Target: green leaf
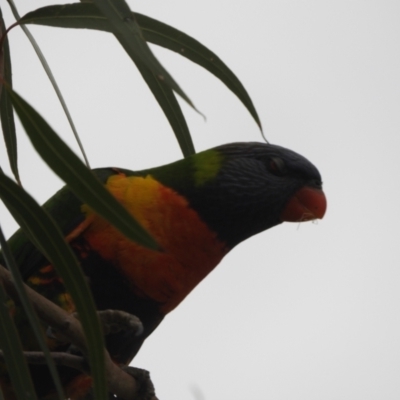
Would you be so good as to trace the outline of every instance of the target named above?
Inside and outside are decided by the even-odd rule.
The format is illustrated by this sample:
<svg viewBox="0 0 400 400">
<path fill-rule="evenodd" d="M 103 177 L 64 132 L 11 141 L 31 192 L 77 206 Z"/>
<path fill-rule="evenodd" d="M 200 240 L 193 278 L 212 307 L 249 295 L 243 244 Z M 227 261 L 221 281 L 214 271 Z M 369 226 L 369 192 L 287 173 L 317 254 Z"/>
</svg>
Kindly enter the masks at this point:
<svg viewBox="0 0 400 400">
<path fill-rule="evenodd" d="M 15 219 L 24 230 L 30 239 L 52 264 L 62 278 L 73 300 L 78 312 L 87 341 L 89 361 L 93 380 L 96 391 L 96 398 L 106 400 L 107 396 L 104 362 L 104 341 L 94 302 L 83 273 L 72 250 L 65 241 L 61 232 L 52 219 L 35 201 L 31 196 L 9 178 L 0 172 L 0 197 Z"/>
<path fill-rule="evenodd" d="M 3 287 L 0 283 L 0 346 L 3 353 L 12 384 L 18 400 L 36 399 L 35 392 L 26 360 L 23 354 L 23 350 L 19 338 L 18 332 L 10 315 L 10 311 L 7 305 L 7 298 Z"/>
<path fill-rule="evenodd" d="M 16 289 L 18 293 L 20 302 L 26 314 L 40 348 L 44 355 L 51 375 L 60 399 L 64 399 L 65 397 L 60 379 L 54 362 L 50 354 L 50 351 L 45 340 L 42 328 L 36 313 L 26 292 L 20 272 L 6 240 L 0 226 L 0 243 L 6 264 L 7 267 L 12 275 L 13 281 Z"/>
<path fill-rule="evenodd" d="M 195 154 L 195 150 L 188 127 L 180 106 L 172 90 L 167 86 L 159 82 L 152 72 L 139 63 L 136 64 L 143 78 L 156 98 L 159 104 L 173 129 L 183 154 L 186 157 Z"/>
<path fill-rule="evenodd" d="M 210 50 L 195 39 L 176 29 L 166 24 L 141 14 L 136 13 L 136 18 L 143 31 L 144 37 L 148 42 L 155 44 L 173 51 L 188 59 L 202 67 L 219 79 L 235 94 L 250 113 L 261 130 L 261 123 L 255 108 L 250 97 L 242 84 L 236 76 L 217 55 Z"/>
<path fill-rule="evenodd" d="M 134 13 L 137 22 L 141 28 L 144 39 L 149 42 L 163 47 L 176 52 L 203 67 L 223 82 L 240 100 L 250 113 L 260 128 L 261 130 L 261 122 L 249 95 L 240 81 L 235 75 L 218 56 L 192 37 L 168 25 L 156 20 L 138 13 Z M 71 28 L 83 28 L 107 31 L 111 31 L 111 28 L 106 19 L 99 12 L 93 4 L 89 3 L 75 3 L 58 6 L 50 6 L 41 8 L 27 14 L 21 19 L 21 23 L 29 24 L 28 23 L 58 27 Z"/>
<path fill-rule="evenodd" d="M 58 176 L 65 181 L 77 196 L 97 213 L 109 221 L 128 238 L 150 248 L 157 249 L 157 245 L 153 239 L 133 218 L 128 212 L 104 187 L 95 177 L 92 173 L 58 136 L 41 116 L 24 100 L 15 92 L 6 86 L 9 93 L 15 110 L 34 147 L 43 159 Z"/>
<path fill-rule="evenodd" d="M 89 168 L 89 163 L 83 146 L 81 142 L 80 138 L 65 101 L 49 66 L 38 44 L 35 39 L 26 26 L 22 25 L 21 27 L 30 42 L 46 73 L 54 89 L 62 107 L 69 123 L 86 164 Z M 16 20 L 19 20 L 20 18 L 18 11 L 13 1 L 14 0 L 8 0 L 9 5 L 14 16 Z"/>
<path fill-rule="evenodd" d="M 11 170 L 13 173 L 16 180 L 20 183 L 17 159 L 17 144 L 13 110 L 9 96 L 6 90 L 0 90 L 0 115 L 3 134 L 7 150 Z M 8 85 L 12 86 L 12 75 L 10 53 L 8 38 L 5 36 L 3 44 L 3 53 L 0 57 L 3 56 L 4 70 L 4 74 L 3 79 Z M 0 24 L 1 28 L 0 30 L 3 34 L 5 31 L 5 27 L 0 8 Z"/>
<path fill-rule="evenodd" d="M 195 153 L 195 151 L 188 127 L 180 106 L 171 89 L 157 78 L 152 71 L 139 61 L 136 61 L 136 65 L 162 109 L 170 124 L 174 132 L 183 153 L 185 157 Z M 80 21 L 94 29 L 99 25 L 107 31 L 111 31 L 111 26 L 107 19 L 103 16 L 95 5 L 86 3 L 87 4 L 73 4 L 62 6 L 51 6 L 40 9 L 28 15 L 32 15 L 35 22 L 38 17 L 40 21 L 50 21 L 55 19 L 59 22 L 66 21 L 73 24 L 77 17 Z M 80 12 L 88 18 L 79 15 Z M 144 41 L 140 40 L 141 44 Z M 131 14 L 129 9 L 129 16 Z"/>
<path fill-rule="evenodd" d="M 195 108 L 190 100 L 171 76 L 159 62 L 151 51 L 143 37 L 140 27 L 137 23 L 133 14 L 124 0 L 93 0 L 94 3 L 110 23 L 111 31 L 116 37 L 124 49 L 135 63 L 140 62 L 144 64 L 159 80 L 167 85 L 184 99 L 190 105 Z"/>
<path fill-rule="evenodd" d="M 12 320 L 9 314 L 9 310 L 6 304 L 6 297 L 3 286 L 0 284 L 0 343 L 4 356 L 9 374 L 18 400 L 36 399 L 36 397 L 29 371 L 25 358 L 22 351 L 22 347 L 18 337 L 18 333 Z"/>
</svg>

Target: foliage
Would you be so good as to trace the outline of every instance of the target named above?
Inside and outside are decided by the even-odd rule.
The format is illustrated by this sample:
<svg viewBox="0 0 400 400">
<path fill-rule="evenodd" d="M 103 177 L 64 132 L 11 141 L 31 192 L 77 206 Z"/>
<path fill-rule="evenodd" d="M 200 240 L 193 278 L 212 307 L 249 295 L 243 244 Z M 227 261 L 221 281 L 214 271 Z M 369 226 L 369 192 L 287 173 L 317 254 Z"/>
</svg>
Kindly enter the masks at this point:
<svg viewBox="0 0 400 400">
<path fill-rule="evenodd" d="M 18 169 L 18 154 L 14 118 L 16 112 L 34 147 L 48 166 L 84 201 L 97 212 L 106 218 L 127 236 L 141 244 L 156 249 L 157 245 L 149 235 L 102 186 L 91 173 L 31 105 L 12 89 L 10 51 L 4 23 L 1 18 L 2 37 L 1 41 L 2 51 L 0 63 L 0 111 L 4 140 L 6 144 L 11 170 L 17 183 L 0 172 L 0 198 L 30 239 L 53 264 L 64 281 L 75 302 L 86 337 L 87 355 L 94 384 L 96 399 L 108 399 L 104 365 L 104 341 L 90 291 L 73 253 L 64 240 L 62 234 L 52 220 L 20 185 Z M 195 152 L 188 126 L 176 97 L 177 94 L 192 106 L 190 99 L 152 53 L 147 43 L 152 43 L 175 52 L 201 66 L 221 80 L 239 99 L 261 129 L 260 120 L 249 96 L 240 81 L 218 56 L 190 36 L 174 28 L 147 16 L 132 12 L 125 0 L 96 0 L 89 2 L 47 6 L 30 12 L 17 21 L 29 35 L 26 25 L 31 24 L 74 29 L 88 29 L 104 31 L 114 35 L 136 66 L 167 118 L 185 157 Z M 15 387 L 30 388 L 30 377 L 21 353 L 21 346 L 3 306 L 0 316 L 0 346 L 8 351 L 4 353 Z M 13 279 L 21 284 L 19 274 L 13 268 L 14 262 L 8 250 L 6 242 L 2 240 L 3 253 L 8 267 L 13 272 Z M 18 399 L 26 398 L 26 391 L 17 392 Z M 13 12 L 17 15 L 13 1 L 8 0 Z M 34 318 L 34 314 L 27 304 L 29 314 Z M 51 73 L 45 64 L 46 72 Z M 62 388 L 58 390 L 62 397 Z"/>
</svg>

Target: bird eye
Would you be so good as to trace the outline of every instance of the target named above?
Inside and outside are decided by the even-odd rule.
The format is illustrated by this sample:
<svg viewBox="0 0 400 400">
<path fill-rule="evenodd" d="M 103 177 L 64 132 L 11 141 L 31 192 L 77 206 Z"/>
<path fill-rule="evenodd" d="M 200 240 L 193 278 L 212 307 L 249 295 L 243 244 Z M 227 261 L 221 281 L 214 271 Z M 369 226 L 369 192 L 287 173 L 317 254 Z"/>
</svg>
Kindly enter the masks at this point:
<svg viewBox="0 0 400 400">
<path fill-rule="evenodd" d="M 269 160 L 269 170 L 276 175 L 277 175 L 281 176 L 285 174 L 286 170 L 284 161 L 280 158 L 278 157 L 274 157 Z"/>
</svg>

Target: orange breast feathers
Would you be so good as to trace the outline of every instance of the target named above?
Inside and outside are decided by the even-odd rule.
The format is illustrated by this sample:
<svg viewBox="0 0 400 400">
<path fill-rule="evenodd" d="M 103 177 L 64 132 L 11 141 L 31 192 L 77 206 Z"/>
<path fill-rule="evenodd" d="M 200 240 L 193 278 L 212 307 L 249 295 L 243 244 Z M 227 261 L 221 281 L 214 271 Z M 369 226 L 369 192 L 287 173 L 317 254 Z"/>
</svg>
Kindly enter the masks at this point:
<svg viewBox="0 0 400 400">
<path fill-rule="evenodd" d="M 130 282 L 135 295 L 150 298 L 160 303 L 160 311 L 166 314 L 178 305 L 197 284 L 216 266 L 227 252 L 226 247 L 189 206 L 187 200 L 169 188 L 164 186 L 150 176 L 144 177 L 128 177 L 121 174 L 112 176 L 107 180 L 107 187 L 114 195 L 158 242 L 163 251 L 152 251 L 128 240 L 109 223 L 97 215 L 88 206 L 83 206 L 82 210 L 87 216 L 85 222 L 68 238 L 82 234 L 92 249 L 96 251 L 105 259 L 111 262 Z"/>
</svg>

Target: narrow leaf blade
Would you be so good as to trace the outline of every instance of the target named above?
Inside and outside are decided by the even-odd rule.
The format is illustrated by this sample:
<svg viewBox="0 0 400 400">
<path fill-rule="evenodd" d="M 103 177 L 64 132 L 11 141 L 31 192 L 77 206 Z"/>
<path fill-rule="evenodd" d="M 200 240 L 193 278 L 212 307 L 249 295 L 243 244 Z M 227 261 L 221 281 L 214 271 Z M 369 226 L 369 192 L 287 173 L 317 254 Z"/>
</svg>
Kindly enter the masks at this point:
<svg viewBox="0 0 400 400">
<path fill-rule="evenodd" d="M 9 314 L 9 310 L 6 304 L 6 297 L 3 286 L 0 284 L 0 343 L 4 356 L 9 374 L 18 400 L 35 399 L 36 397 L 29 371 L 25 358 L 23 354 L 21 345 L 19 341 L 18 333 L 12 320 Z"/>
<path fill-rule="evenodd" d="M 167 86 L 161 83 L 149 70 L 138 63 L 137 66 L 144 79 L 158 102 L 169 122 L 174 132 L 184 156 L 187 157 L 196 153 L 187 124 L 179 104 L 172 90 Z"/>
<path fill-rule="evenodd" d="M 149 42 L 168 49 L 177 53 L 202 67 L 219 79 L 235 94 L 250 113 L 261 130 L 261 123 L 259 117 L 250 97 L 242 84 L 236 76 L 218 56 L 195 39 L 184 33 L 166 24 L 136 12 L 136 18 L 142 29 L 145 39 Z"/>
<path fill-rule="evenodd" d="M 16 395 L 18 400 L 31 399 L 36 399 L 35 391 L 27 363 L 23 353 L 21 342 L 20 343 L 18 332 L 10 315 L 10 311 L 7 302 L 7 297 L 3 287 L 0 283 L 0 346 L 3 353 L 9 375 Z"/>
<path fill-rule="evenodd" d="M 13 173 L 16 180 L 20 183 L 20 180 L 18 166 L 17 143 L 14 116 L 11 103 L 8 92 L 0 89 L 0 115 L 3 134 L 7 150 L 11 170 Z M 8 39 L 6 35 L 3 44 L 3 52 L 0 53 L 0 59 L 1 69 L 3 73 L 2 79 L 12 87 L 12 75 L 10 51 Z M 0 30 L 3 34 L 5 31 L 5 27 L 0 8 Z"/>
<path fill-rule="evenodd" d="M 48 367 L 60 399 L 65 398 L 61 382 L 54 362 L 50 354 L 50 351 L 47 345 L 40 322 L 24 287 L 22 278 L 10 248 L 6 241 L 0 226 L 0 243 L 3 255 L 7 265 L 6 265 L 12 275 L 15 287 L 18 293 L 20 302 L 28 319 L 40 348 L 45 356 Z"/>
<path fill-rule="evenodd" d="M 141 62 L 161 81 L 167 85 L 184 99 L 190 106 L 194 107 L 191 101 L 172 77 L 160 63 L 151 51 L 143 37 L 141 30 L 135 19 L 135 15 L 130 11 L 129 7 L 124 0 L 94 0 L 94 3 L 108 20 L 111 27 L 111 31 L 116 37 L 124 49 L 135 63 Z"/>
<path fill-rule="evenodd" d="M 236 76 L 216 54 L 211 51 L 205 46 L 195 39 L 184 33 L 168 25 L 139 13 L 135 13 L 135 18 L 141 29 L 145 40 L 149 42 L 163 47 L 175 52 L 201 66 L 223 82 L 239 99 L 248 110 L 261 130 L 261 124 L 260 119 L 251 99 L 243 85 Z M 107 31 L 111 31 L 110 25 L 102 14 L 101 15 L 94 5 L 90 3 L 77 3 L 61 6 L 50 6 L 41 8 L 27 14 L 21 19 L 21 22 L 58 27 L 71 28 L 83 28 Z"/>
<path fill-rule="evenodd" d="M 126 236 L 132 240 L 150 248 L 156 249 L 157 245 L 154 240 L 133 218 L 128 212 L 103 186 L 86 167 L 82 162 L 58 136 L 41 116 L 26 102 L 15 92 L 8 88 L 7 89 L 11 97 L 14 108 L 32 143 L 37 151 L 54 172 L 63 179 L 74 192 L 79 197 L 95 211 L 109 221 Z"/>
<path fill-rule="evenodd" d="M 4 174 L 0 173 L 0 197 L 15 219 L 24 230 L 30 239 L 52 264 L 60 275 L 73 299 L 79 315 L 86 336 L 92 376 L 100 398 L 105 400 L 107 391 L 106 386 L 104 362 L 104 342 L 93 299 L 82 271 L 72 250 L 65 241 L 61 232 L 50 217 L 36 202 L 33 198 Z"/>
</svg>

